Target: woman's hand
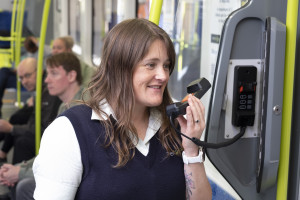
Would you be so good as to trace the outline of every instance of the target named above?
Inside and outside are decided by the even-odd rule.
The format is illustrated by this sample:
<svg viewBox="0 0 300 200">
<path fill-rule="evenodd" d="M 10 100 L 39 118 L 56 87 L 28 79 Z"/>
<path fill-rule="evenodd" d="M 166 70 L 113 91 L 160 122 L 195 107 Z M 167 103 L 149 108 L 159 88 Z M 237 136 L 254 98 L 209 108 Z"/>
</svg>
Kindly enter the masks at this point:
<svg viewBox="0 0 300 200">
<path fill-rule="evenodd" d="M 181 128 L 181 132 L 191 138 L 194 137 L 200 139 L 200 138 L 205 127 L 205 110 L 204 106 L 200 100 L 196 97 L 190 94 L 188 98 L 188 101 L 189 105 L 186 109 L 186 120 L 183 116 L 179 116 L 177 119 L 179 123 Z M 190 140 L 184 137 L 182 137 L 182 144 L 185 152 L 187 156 L 197 156 L 199 152 L 199 147 Z"/>
</svg>

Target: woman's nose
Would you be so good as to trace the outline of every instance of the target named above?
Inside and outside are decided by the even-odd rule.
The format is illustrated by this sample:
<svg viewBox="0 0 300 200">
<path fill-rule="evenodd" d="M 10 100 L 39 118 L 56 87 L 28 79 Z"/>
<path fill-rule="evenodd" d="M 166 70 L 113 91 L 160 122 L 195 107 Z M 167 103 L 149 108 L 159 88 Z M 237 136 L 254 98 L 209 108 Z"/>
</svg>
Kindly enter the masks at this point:
<svg viewBox="0 0 300 200">
<path fill-rule="evenodd" d="M 169 76 L 169 70 L 165 70 L 167 69 L 165 68 L 162 66 L 163 67 L 158 67 L 156 70 L 156 79 L 158 79 L 164 81 L 168 80 Z"/>
</svg>

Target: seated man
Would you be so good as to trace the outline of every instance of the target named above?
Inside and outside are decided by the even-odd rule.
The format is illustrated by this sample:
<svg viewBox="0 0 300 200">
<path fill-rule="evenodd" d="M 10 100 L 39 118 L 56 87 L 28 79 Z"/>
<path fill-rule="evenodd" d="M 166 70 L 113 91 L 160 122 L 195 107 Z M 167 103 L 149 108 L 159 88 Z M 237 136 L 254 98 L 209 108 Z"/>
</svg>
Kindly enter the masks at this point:
<svg viewBox="0 0 300 200">
<path fill-rule="evenodd" d="M 60 106 L 58 113 L 61 113 L 70 107 L 76 105 L 77 103 L 75 100 L 81 99 L 81 96 L 83 92 L 83 87 L 80 86 L 82 83 L 81 67 L 79 59 L 73 53 L 69 52 L 65 52 L 50 56 L 46 61 L 47 71 L 47 76 L 45 82 L 49 91 L 50 95 L 57 96 L 63 102 Z"/>
<path fill-rule="evenodd" d="M 4 67 L 0 68 L 0 119 L 2 115 L 1 113 L 2 103 L 2 99 L 6 88 L 16 88 L 16 81 L 17 83 L 16 76 L 16 69 L 12 68 L 11 68 Z M 31 36 L 29 36 L 25 39 L 24 44 L 24 46 L 27 52 L 25 56 L 28 57 L 32 57 L 37 59 L 38 53 L 38 41 L 35 37 Z M 45 46 L 44 49 L 44 57 L 50 56 L 51 50 L 48 46 Z M 22 86 L 22 90 L 26 90 L 23 88 Z"/>
<path fill-rule="evenodd" d="M 33 108 L 33 111 L 30 115 L 26 124 L 18 125 L 16 124 L 14 125 L 5 120 L 0 119 L 0 132 L 4 133 L 8 136 L 5 136 L 9 138 L 13 137 L 14 152 L 13 155 L 13 163 L 18 163 L 24 160 L 27 160 L 35 156 L 35 113 Z M 25 58 L 19 65 L 17 71 L 18 76 L 23 86 L 29 91 L 34 92 L 36 87 L 36 74 L 37 62 L 35 58 Z M 50 122 L 55 118 L 57 114 L 58 108 L 61 102 L 57 97 L 50 96 L 47 89 L 43 86 L 42 99 L 42 109 L 41 128 L 43 132 Z M 7 145 L 7 139 L 6 137 L 3 148 Z M 6 149 L 7 152 L 10 149 Z"/>
<path fill-rule="evenodd" d="M 82 79 L 80 67 L 80 63 L 77 57 L 72 53 L 61 53 L 52 56 L 48 58 L 46 62 L 47 66 L 47 77 L 45 80 L 50 94 L 58 96 L 63 102 L 62 102 L 60 107 L 59 114 L 68 108 L 77 104 L 76 100 L 81 99 L 83 88 L 80 86 Z M 15 165 L 9 164 L 5 164 L 1 167 L 0 172 L 0 183 L 8 186 L 12 186 L 12 196 L 17 200 L 24 200 L 33 199 L 33 194 L 35 187 L 35 183 L 33 175 L 32 168 L 34 158 L 32 159 Z"/>
</svg>

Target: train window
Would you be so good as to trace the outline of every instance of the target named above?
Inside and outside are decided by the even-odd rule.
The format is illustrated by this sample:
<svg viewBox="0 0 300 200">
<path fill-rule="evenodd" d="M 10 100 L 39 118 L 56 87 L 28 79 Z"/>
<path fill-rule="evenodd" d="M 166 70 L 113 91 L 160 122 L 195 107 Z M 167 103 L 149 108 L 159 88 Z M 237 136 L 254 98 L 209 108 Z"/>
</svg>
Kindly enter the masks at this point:
<svg viewBox="0 0 300 200">
<path fill-rule="evenodd" d="M 81 35 L 80 31 L 81 23 L 80 24 L 81 18 L 81 0 L 69 0 L 69 35 L 71 35 L 74 39 L 75 45 L 74 43 L 73 51 L 79 55 L 81 55 L 80 38 L 81 38 L 80 33 Z"/>
<path fill-rule="evenodd" d="M 136 0 L 107 0 L 103 1 L 93 0 L 92 2 L 93 6 L 92 29 L 92 58 L 93 64 L 97 66 L 100 64 L 101 58 L 100 59 L 101 53 L 102 43 L 105 36 L 110 29 L 116 24 L 126 19 L 132 18 L 136 17 Z"/>
<path fill-rule="evenodd" d="M 192 81 L 201 77 L 206 77 L 212 84 L 214 75 L 222 29 L 226 18 L 234 11 L 244 5 L 248 1 L 242 0 L 184 0 L 180 1 L 168 0 L 164 0 L 161 13 L 159 25 L 168 33 L 173 41 L 176 53 L 176 65 L 168 84 L 169 90 L 174 100 L 177 101 L 183 98 L 187 94 L 186 86 Z M 208 176 L 211 180 L 213 185 L 217 185 L 220 191 L 225 190 L 229 195 L 226 199 L 239 199 L 239 197 L 234 190 L 218 172 L 208 160 L 206 163 L 206 169 Z M 201 99 L 208 111 L 209 101 L 210 95 L 208 93 Z M 140 5 L 138 14 L 144 14 L 142 7 L 148 7 L 144 5 Z M 219 194 L 215 194 L 214 198 L 218 198 Z M 225 199 L 224 195 L 219 199 Z M 143 0 L 147 3 L 150 1 Z"/>
<path fill-rule="evenodd" d="M 103 40 L 105 36 L 109 29 L 108 24 L 111 20 L 111 10 L 112 2 L 110 1 L 100 1 L 94 0 L 92 8 L 93 8 L 93 12 L 92 21 L 93 19 L 92 26 L 93 30 L 92 31 L 92 60 L 94 65 L 99 66 L 100 62 L 101 49 Z"/>
<path fill-rule="evenodd" d="M 212 83 L 218 52 L 219 42 L 224 21 L 230 13 L 241 6 L 243 1 L 239 0 L 229 0 L 223 1 L 215 0 L 211 1 L 207 0 L 181 1 L 165 0 L 163 3 L 160 25 L 163 29 L 167 31 L 173 40 L 177 56 L 176 63 L 176 67 L 169 83 L 169 88 L 174 99 L 179 100 L 183 98 L 186 94 L 186 90 L 185 88 L 191 81 L 204 76 Z M 210 95 L 205 95 L 205 98 Z"/>
</svg>

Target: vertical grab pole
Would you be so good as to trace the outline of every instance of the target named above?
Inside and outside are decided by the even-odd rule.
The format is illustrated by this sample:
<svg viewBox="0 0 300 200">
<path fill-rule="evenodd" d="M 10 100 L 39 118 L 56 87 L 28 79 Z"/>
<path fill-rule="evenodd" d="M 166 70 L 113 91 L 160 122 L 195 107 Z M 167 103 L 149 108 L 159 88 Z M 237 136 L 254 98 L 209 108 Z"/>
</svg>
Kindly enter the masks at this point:
<svg viewBox="0 0 300 200">
<path fill-rule="evenodd" d="M 17 67 L 21 59 L 21 46 L 23 27 L 25 4 L 26 4 L 26 0 L 20 0 L 19 3 L 17 13 L 17 17 L 16 36 L 16 40 L 15 45 L 16 43 L 15 58 L 15 67 Z M 22 106 L 20 102 L 21 102 L 21 85 L 17 78 L 17 100 L 19 109 Z"/>
<path fill-rule="evenodd" d="M 19 42 L 21 41 L 20 37 L 20 27 L 21 21 L 20 23 L 21 17 L 21 8 L 23 0 L 17 0 L 16 17 L 15 33 L 14 42 L 15 40 L 15 45 L 14 58 L 15 66 L 19 66 L 18 65 L 20 61 L 20 55 L 18 55 L 20 51 L 21 46 Z"/>
<path fill-rule="evenodd" d="M 16 62 L 15 61 L 15 51 L 14 47 L 16 35 L 16 20 L 17 4 L 17 0 L 14 0 L 12 12 L 11 25 L 11 32 L 10 49 L 11 57 L 12 61 Z"/>
<path fill-rule="evenodd" d="M 43 12 L 42 23 L 40 33 L 39 47 L 38 58 L 37 74 L 36 87 L 35 111 L 35 140 L 36 154 L 38 154 L 39 149 L 40 145 L 41 133 L 41 105 L 42 83 L 43 69 L 43 65 L 44 47 L 47 29 L 48 17 L 51 4 L 51 0 L 45 0 Z"/>
<path fill-rule="evenodd" d="M 292 116 L 293 94 L 294 81 L 295 59 L 296 41 L 297 27 L 298 5 L 299 4 L 298 0 L 287 0 L 287 10 L 286 25 L 287 29 L 286 44 L 284 79 L 283 99 L 282 120 L 281 138 L 280 151 L 280 157 L 278 173 L 277 190 L 277 200 L 287 199 L 288 181 L 289 165 L 290 149 L 291 127 Z"/>
<path fill-rule="evenodd" d="M 151 21 L 156 24 L 158 25 L 159 23 L 161 11 L 163 0 L 152 0 L 150 12 L 149 17 L 149 21 Z"/>
</svg>

